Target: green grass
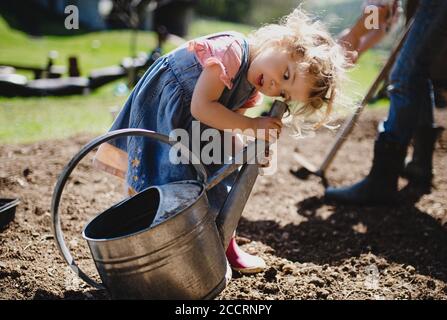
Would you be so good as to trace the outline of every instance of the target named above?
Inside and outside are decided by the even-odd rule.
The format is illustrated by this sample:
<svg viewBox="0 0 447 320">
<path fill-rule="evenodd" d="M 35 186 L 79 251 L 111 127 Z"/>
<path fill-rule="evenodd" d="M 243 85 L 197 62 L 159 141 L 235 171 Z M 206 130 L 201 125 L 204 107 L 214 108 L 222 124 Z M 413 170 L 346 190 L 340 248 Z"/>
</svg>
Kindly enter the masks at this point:
<svg viewBox="0 0 447 320">
<path fill-rule="evenodd" d="M 42 140 L 67 137 L 80 133 L 101 134 L 110 127 L 112 120 L 110 108 L 120 108 L 126 100 L 126 96 L 115 96 L 115 86 L 123 80 L 107 85 L 89 95 L 66 97 L 21 98 L 0 98 L 0 144 L 25 143 Z M 11 29 L 0 16 L 0 62 L 44 66 L 49 51 L 56 50 L 60 53 L 56 64 L 65 65 L 69 55 L 78 55 L 82 74 L 86 75 L 93 69 L 117 64 L 125 57 L 129 55 L 129 47 L 130 31 L 116 31 L 86 34 L 67 37 L 59 36 L 48 36 L 37 39 L 33 39 L 18 31 Z M 366 87 L 377 73 L 381 55 L 371 51 L 361 61 L 359 67 L 352 71 L 352 77 L 354 81 L 346 90 L 349 96 L 353 96 L 353 92 L 363 93 Z M 228 30 L 232 30 L 247 33 L 254 29 L 250 26 L 205 19 L 198 19 L 192 24 L 188 38 L 192 38 L 210 33 Z M 148 52 L 154 47 L 156 39 L 155 34 L 151 32 L 140 32 L 138 36 L 138 50 Z M 253 116 L 266 109 L 266 105 L 251 109 L 250 115 Z M 175 47 L 168 43 L 164 49 L 168 51 Z M 101 44 L 97 49 L 91 45 L 94 41 Z"/>
<path fill-rule="evenodd" d="M 83 35 L 71 36 L 47 36 L 40 38 L 32 38 L 21 32 L 10 29 L 4 20 L 0 18 L 0 36 L 1 40 L 0 53 L 0 63 L 6 63 L 26 65 L 45 66 L 47 62 L 48 53 L 53 50 L 58 51 L 58 57 L 54 63 L 58 65 L 67 65 L 68 57 L 74 55 L 78 57 L 81 73 L 86 76 L 91 69 L 114 65 L 120 63 L 123 57 L 129 56 L 129 39 L 130 33 L 126 31 L 96 32 Z M 155 37 L 153 33 L 141 33 L 138 37 L 138 50 L 148 52 L 155 44 Z"/>
<path fill-rule="evenodd" d="M 387 52 L 376 50 L 372 50 L 365 53 L 360 59 L 357 65 L 350 70 L 348 70 L 348 75 L 349 79 L 346 83 L 343 90 L 344 94 L 355 101 L 357 101 L 363 98 L 370 86 L 378 75 L 381 68 L 385 63 L 388 56 Z M 370 106 L 371 107 L 380 107 L 387 104 L 380 101 Z"/>
<path fill-rule="evenodd" d="M 95 94 L 86 96 L 54 97 L 49 97 L 26 99 L 27 98 L 0 99 L 0 143 L 17 143 L 30 142 L 48 139 L 69 137 L 74 134 L 83 132 L 92 133 L 102 133 L 111 125 L 112 117 L 110 110 L 121 106 L 125 101 L 125 97 L 119 96 L 114 96 L 113 89 L 115 85 L 109 85 L 102 88 Z"/>
</svg>

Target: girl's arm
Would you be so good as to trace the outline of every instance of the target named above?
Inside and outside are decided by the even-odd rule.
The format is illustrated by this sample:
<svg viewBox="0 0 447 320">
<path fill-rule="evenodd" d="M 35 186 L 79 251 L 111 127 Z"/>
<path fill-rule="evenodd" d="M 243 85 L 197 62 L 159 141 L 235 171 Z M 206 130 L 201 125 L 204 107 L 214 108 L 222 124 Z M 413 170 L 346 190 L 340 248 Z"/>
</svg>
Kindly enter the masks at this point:
<svg viewBox="0 0 447 320">
<path fill-rule="evenodd" d="M 195 87 L 191 103 L 191 113 L 193 117 L 209 126 L 222 130 L 228 129 L 232 130 L 239 129 L 243 131 L 249 129 L 256 131 L 258 129 L 275 129 L 280 132 L 282 125 L 281 120 L 275 118 L 267 117 L 251 118 L 230 110 L 218 102 L 218 100 L 224 89 L 225 85 L 219 78 L 221 70 L 216 64 L 203 69 Z"/>
</svg>

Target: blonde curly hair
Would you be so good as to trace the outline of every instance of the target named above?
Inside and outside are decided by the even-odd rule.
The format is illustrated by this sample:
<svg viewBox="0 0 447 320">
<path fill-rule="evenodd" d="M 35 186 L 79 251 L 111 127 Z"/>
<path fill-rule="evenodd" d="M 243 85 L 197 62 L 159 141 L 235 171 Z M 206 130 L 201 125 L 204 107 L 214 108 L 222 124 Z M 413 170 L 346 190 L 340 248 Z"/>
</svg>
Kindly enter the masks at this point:
<svg viewBox="0 0 447 320">
<path fill-rule="evenodd" d="M 304 123 L 301 116 L 317 115 L 318 120 L 310 126 L 314 129 L 326 125 L 329 121 L 333 108 L 337 90 L 344 75 L 347 64 L 343 50 L 319 21 L 312 21 L 311 17 L 300 8 L 296 8 L 293 12 L 283 18 L 276 24 L 269 24 L 262 27 L 253 32 L 248 36 L 248 40 L 253 49 L 252 54 L 255 56 L 264 49 L 276 46 L 287 50 L 297 62 L 297 67 L 300 71 L 304 71 L 311 76 L 313 81 L 307 101 L 300 104 L 296 102 L 289 103 L 290 113 L 295 121 L 293 123 L 297 132 L 301 132 Z"/>
</svg>

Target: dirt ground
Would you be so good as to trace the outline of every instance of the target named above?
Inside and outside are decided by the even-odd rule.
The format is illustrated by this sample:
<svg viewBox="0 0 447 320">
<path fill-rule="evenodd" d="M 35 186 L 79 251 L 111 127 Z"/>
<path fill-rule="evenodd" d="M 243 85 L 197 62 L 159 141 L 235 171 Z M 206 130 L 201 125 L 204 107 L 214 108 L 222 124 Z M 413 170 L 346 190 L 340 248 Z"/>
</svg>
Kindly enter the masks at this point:
<svg viewBox="0 0 447 320">
<path fill-rule="evenodd" d="M 233 279 L 217 299 L 447 299 L 447 137 L 445 133 L 435 153 L 435 172 L 434 187 L 431 194 L 408 196 L 405 191 L 406 180 L 401 179 L 402 201 L 398 207 L 373 207 L 339 206 L 324 203 L 322 196 L 324 190 L 319 178 L 312 176 L 305 180 L 297 179 L 292 172 L 299 167 L 293 156 L 298 152 L 318 164 L 334 137 L 335 132 L 323 131 L 313 138 L 297 141 L 283 133 L 279 146 L 278 172 L 272 176 L 259 177 L 244 212 L 238 231 L 238 241 L 248 252 L 260 254 L 267 261 L 268 269 L 260 274 L 249 276 L 233 273 Z M 15 221 L 0 233 L 0 299 L 108 299 L 107 293 L 93 289 L 79 279 L 66 267 L 56 247 L 51 227 L 50 202 L 57 177 L 70 158 L 92 137 L 82 136 L 71 139 L 43 142 L 27 145 L 0 145 L 0 197 L 20 197 Z M 86 159 L 74 173 L 62 199 L 62 220 L 67 242 L 80 266 L 89 274 L 95 273 L 85 241 L 81 237 L 82 229 L 87 220 L 122 197 L 122 186 L 112 177 L 94 172 Z M 348 185 L 367 174 L 371 162 L 373 142 L 378 121 L 384 117 L 385 111 L 367 111 L 338 155 L 327 175 L 331 185 Z M 437 111 L 437 122 L 447 124 L 447 112 Z"/>
</svg>

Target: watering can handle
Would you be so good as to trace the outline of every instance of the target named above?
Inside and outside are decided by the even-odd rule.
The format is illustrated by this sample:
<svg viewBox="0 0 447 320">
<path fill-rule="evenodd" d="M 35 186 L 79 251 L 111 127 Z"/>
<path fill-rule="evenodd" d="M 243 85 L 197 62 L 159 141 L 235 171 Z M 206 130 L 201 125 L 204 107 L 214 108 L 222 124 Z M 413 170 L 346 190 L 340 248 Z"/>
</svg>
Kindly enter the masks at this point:
<svg viewBox="0 0 447 320">
<path fill-rule="evenodd" d="M 83 147 L 71 160 L 65 167 L 58 179 L 53 195 L 51 207 L 53 232 L 60 252 L 71 269 L 83 280 L 90 285 L 98 289 L 106 289 L 103 285 L 92 279 L 79 268 L 75 262 L 65 242 L 62 231 L 59 213 L 59 207 L 63 189 L 70 175 L 78 163 L 90 152 L 101 144 L 117 138 L 128 136 L 140 136 L 154 139 L 173 146 L 174 145 L 180 149 L 181 155 L 186 156 L 191 160 L 197 174 L 197 180 L 202 183 L 205 183 L 207 176 L 205 169 L 200 163 L 194 154 L 181 144 L 174 141 L 170 141 L 168 136 L 147 130 L 139 129 L 124 129 L 110 132 L 93 140 Z"/>
</svg>

